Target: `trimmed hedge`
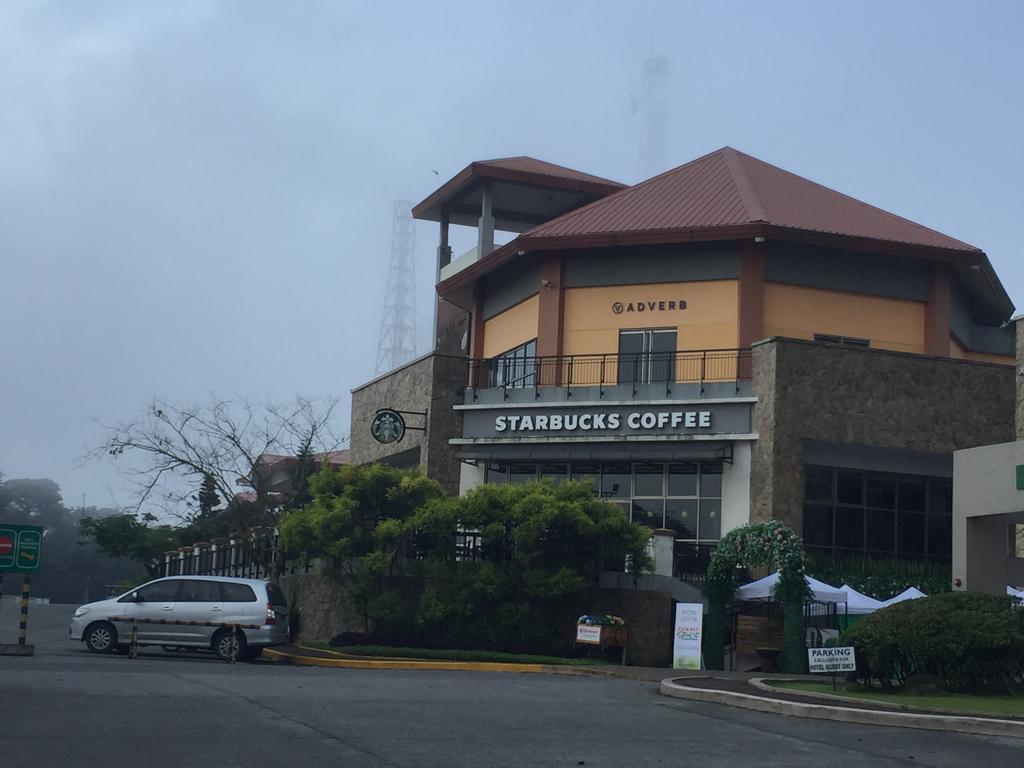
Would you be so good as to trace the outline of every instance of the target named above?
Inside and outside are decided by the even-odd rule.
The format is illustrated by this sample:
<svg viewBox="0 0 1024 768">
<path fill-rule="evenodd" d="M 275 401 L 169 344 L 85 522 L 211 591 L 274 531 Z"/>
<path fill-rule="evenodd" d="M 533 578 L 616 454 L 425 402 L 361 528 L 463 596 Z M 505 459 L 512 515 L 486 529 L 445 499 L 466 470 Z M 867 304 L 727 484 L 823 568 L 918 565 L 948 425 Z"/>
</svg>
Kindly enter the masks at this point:
<svg viewBox="0 0 1024 768">
<path fill-rule="evenodd" d="M 987 594 L 958 592 L 905 601 L 878 611 L 860 621 L 841 636 L 840 644 L 854 646 L 858 665 L 857 677 L 868 685 L 877 684 L 884 688 L 904 687 L 913 676 L 926 675 L 939 678 L 946 690 L 970 692 L 1002 692 L 1024 689 L 1024 610 L 1014 598 Z"/>
</svg>

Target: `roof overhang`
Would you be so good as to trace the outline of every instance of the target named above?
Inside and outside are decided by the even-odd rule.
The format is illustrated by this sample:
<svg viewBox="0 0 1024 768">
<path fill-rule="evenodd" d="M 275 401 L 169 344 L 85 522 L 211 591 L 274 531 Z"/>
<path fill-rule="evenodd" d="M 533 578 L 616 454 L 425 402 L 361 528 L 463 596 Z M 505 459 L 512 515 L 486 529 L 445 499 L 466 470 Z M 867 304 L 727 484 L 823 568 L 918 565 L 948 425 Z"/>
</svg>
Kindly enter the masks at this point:
<svg viewBox="0 0 1024 768">
<path fill-rule="evenodd" d="M 493 210 L 496 230 L 522 232 L 596 200 L 623 189 L 624 185 L 610 181 L 572 178 L 473 162 L 413 208 L 413 218 L 440 222 L 445 213 L 451 223 L 476 227 L 479 218 L 484 185 L 490 184 Z"/>
</svg>

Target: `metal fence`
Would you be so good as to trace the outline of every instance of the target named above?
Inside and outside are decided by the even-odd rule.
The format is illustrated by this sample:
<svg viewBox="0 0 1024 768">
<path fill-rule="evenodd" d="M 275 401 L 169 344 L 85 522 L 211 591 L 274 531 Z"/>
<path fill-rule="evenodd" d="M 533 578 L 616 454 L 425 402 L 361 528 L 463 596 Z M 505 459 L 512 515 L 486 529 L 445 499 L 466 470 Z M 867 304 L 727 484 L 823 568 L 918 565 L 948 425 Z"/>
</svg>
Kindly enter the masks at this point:
<svg viewBox="0 0 1024 768">
<path fill-rule="evenodd" d="M 738 382 L 751 379 L 751 350 L 747 348 L 626 354 L 572 355 L 474 359 L 469 361 L 469 383 L 473 390 L 502 389 L 506 396 L 509 390 L 533 389 L 536 393 L 541 387 L 562 387 L 568 391 L 575 387 L 599 387 L 601 395 L 608 386 L 631 386 L 635 395 L 640 385 L 664 385 L 667 395 L 675 384 L 698 384 L 703 388 L 709 382 Z"/>
<path fill-rule="evenodd" d="M 158 565 L 158 576 L 205 575 L 260 579 L 275 576 L 279 556 L 277 530 L 256 530 L 250 534 L 236 538 L 220 539 L 209 542 L 200 542 L 164 554 Z"/>
</svg>

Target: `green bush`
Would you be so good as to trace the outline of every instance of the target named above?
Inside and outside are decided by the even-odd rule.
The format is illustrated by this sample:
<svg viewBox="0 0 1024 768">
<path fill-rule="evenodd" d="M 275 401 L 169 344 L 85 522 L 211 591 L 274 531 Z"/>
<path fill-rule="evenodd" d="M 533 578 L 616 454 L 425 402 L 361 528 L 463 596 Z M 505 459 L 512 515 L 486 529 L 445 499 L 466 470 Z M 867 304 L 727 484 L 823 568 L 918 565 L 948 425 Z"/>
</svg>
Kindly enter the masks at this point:
<svg viewBox="0 0 1024 768">
<path fill-rule="evenodd" d="M 1014 599 L 1005 596 L 960 592 L 941 594 L 915 600 L 908 600 L 880 610 L 860 621 L 843 634 L 840 644 L 854 646 L 858 665 L 857 676 L 868 685 L 877 684 L 885 688 L 905 686 L 908 680 L 918 674 L 938 677 L 948 691 L 1001 692 L 1024 688 L 1024 609 L 1017 607 Z"/>
</svg>

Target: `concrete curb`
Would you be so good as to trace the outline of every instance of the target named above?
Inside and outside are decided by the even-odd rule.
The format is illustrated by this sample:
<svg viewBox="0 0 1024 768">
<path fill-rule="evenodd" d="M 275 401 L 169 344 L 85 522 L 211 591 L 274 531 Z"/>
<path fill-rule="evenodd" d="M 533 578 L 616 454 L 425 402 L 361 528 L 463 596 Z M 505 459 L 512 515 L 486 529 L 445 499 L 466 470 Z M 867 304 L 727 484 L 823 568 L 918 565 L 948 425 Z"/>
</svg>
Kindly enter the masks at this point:
<svg viewBox="0 0 1024 768">
<path fill-rule="evenodd" d="M 383 659 L 357 658 L 323 658 L 293 654 L 268 647 L 263 654 L 276 661 L 282 661 L 304 666 L 350 669 L 463 671 L 533 673 L 565 673 L 565 668 L 538 664 L 520 664 L 510 663 Z"/>
<path fill-rule="evenodd" d="M 659 686 L 659 693 L 670 697 L 721 704 L 751 710 L 790 716 L 860 724 L 944 731 L 976 735 L 1008 736 L 1024 738 L 1024 722 L 1008 720 L 927 714 L 898 711 L 883 711 L 858 709 L 827 704 L 814 704 L 786 701 L 750 694 L 694 688 L 678 683 L 682 678 L 662 680 Z"/>
</svg>

